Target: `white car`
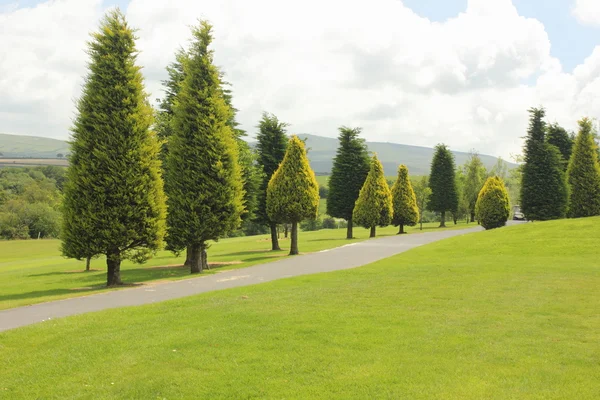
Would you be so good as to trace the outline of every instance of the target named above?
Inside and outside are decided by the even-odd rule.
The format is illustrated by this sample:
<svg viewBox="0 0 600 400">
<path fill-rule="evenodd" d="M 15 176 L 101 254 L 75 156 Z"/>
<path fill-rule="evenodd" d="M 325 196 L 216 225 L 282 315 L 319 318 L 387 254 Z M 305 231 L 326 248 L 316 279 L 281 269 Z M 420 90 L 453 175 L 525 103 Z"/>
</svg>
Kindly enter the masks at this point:
<svg viewBox="0 0 600 400">
<path fill-rule="evenodd" d="M 521 210 L 519 205 L 515 205 L 514 207 L 513 205 L 513 220 L 525 220 L 525 217 Z"/>
</svg>

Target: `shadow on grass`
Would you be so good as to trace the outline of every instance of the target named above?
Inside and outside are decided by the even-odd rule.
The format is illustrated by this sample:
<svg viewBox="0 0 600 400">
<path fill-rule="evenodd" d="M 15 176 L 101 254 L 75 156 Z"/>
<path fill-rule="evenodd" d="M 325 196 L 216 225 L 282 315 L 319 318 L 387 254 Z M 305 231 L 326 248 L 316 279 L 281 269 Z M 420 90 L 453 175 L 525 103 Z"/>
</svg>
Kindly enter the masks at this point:
<svg viewBox="0 0 600 400">
<path fill-rule="evenodd" d="M 272 250 L 268 249 L 270 250 L 254 250 L 223 254 L 220 256 L 235 257 L 241 257 L 249 255 L 266 254 L 270 254 L 272 258 L 273 257 L 285 251 L 285 249 L 279 250 Z M 248 259 L 244 259 L 244 262 L 248 261 Z M 269 255 L 265 257 L 269 258 Z"/>
</svg>

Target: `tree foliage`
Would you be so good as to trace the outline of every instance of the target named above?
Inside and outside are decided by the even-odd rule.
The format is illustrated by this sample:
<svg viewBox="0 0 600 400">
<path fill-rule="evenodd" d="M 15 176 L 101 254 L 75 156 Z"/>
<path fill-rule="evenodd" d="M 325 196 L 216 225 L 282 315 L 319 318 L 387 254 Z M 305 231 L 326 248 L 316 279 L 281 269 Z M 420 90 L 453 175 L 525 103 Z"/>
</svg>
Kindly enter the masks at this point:
<svg viewBox="0 0 600 400">
<path fill-rule="evenodd" d="M 356 224 L 371 229 L 371 237 L 375 236 L 375 230 L 376 226 L 386 226 L 391 223 L 393 215 L 393 208 L 391 191 L 385 177 L 382 165 L 375 154 L 371 160 L 369 172 L 361 189 L 353 211 L 353 219 Z"/>
<path fill-rule="evenodd" d="M 412 183 L 413 189 L 415 193 L 416 198 L 417 206 L 419 210 L 419 221 L 418 221 L 421 225 L 422 230 L 423 216 L 428 207 L 427 203 L 429 199 L 431 194 L 431 190 L 429 186 L 429 176 L 421 176 Z"/>
<path fill-rule="evenodd" d="M 567 174 L 571 192 L 568 210 L 569 217 L 573 218 L 600 215 L 600 166 L 598 160 L 597 146 L 592 135 L 592 123 L 589 119 L 585 118 L 579 121 L 580 130 L 577 136 L 568 168 Z"/>
<path fill-rule="evenodd" d="M 170 250 L 180 251 L 188 247 L 191 273 L 199 272 L 207 266 L 205 252 L 207 240 L 216 240 L 239 227 L 244 208 L 243 201 L 243 185 L 238 158 L 238 149 L 231 127 L 228 122 L 231 112 L 224 98 L 218 71 L 213 62 L 213 54 L 209 47 L 212 41 L 211 25 L 205 21 L 201 21 L 198 27 L 192 28 L 193 39 L 185 66 L 184 78 L 173 106 L 172 134 L 170 138 L 165 181 L 169 205 L 167 242 Z"/>
<path fill-rule="evenodd" d="M 431 166 L 431 172 L 429 178 L 429 182 L 431 190 L 431 195 L 428 204 L 429 210 L 441 213 L 442 217 L 440 226 L 445 226 L 445 211 L 456 211 L 458 207 L 458 195 L 455 178 L 455 169 L 454 156 L 445 145 L 439 143 L 436 147 Z"/>
<path fill-rule="evenodd" d="M 409 178 L 408 169 L 405 165 L 400 165 L 398 169 L 398 176 L 391 190 L 393 207 L 393 212 L 392 225 L 401 227 L 399 233 L 404 233 L 404 226 L 414 226 L 419 220 L 419 211 L 415 194 L 413 190 L 411 182 Z"/>
<path fill-rule="evenodd" d="M 270 220 L 292 224 L 292 233 L 290 254 L 298 254 L 297 239 L 297 224 L 304 219 L 316 219 L 318 214 L 319 198 L 319 187 L 314 173 L 309 164 L 304 143 L 295 134 L 290 140 L 283 160 L 269 181 L 267 192 L 267 212 Z"/>
<path fill-rule="evenodd" d="M 480 192 L 485 182 L 487 173 L 486 169 L 477 153 L 471 153 L 468 160 L 463 167 L 465 178 L 463 192 L 463 197 L 471 217 L 471 222 L 474 222 L 475 216 L 475 206 Z"/>
<path fill-rule="evenodd" d="M 72 131 L 70 163 L 64 189 L 62 251 L 65 256 L 80 259 L 100 254 L 107 255 L 108 285 L 120 284 L 120 263 L 125 257 L 140 261 L 151 251 L 158 249 L 162 244 L 165 228 L 165 202 L 159 157 L 159 142 L 151 130 L 152 114 L 143 85 L 140 67 L 135 64 L 136 58 L 135 38 L 122 13 L 117 10 L 108 13 L 101 23 L 99 32 L 93 34 L 88 53 L 91 58 L 82 96 L 77 105 L 77 114 Z"/>
<path fill-rule="evenodd" d="M 366 145 L 364 139 L 360 139 L 361 128 L 350 128 L 343 126 L 339 128 L 339 145 L 333 164 L 331 175 L 329 179 L 329 191 L 327 203 L 327 214 L 337 218 L 342 218 L 348 221 L 348 226 L 347 237 L 352 239 L 352 217 L 355 204 L 370 168 L 370 162 Z"/>
<path fill-rule="evenodd" d="M 568 197 L 568 190 L 559 152 L 556 147 L 547 143 L 545 138 L 546 130 L 546 125 L 544 121 L 545 112 L 543 108 L 533 108 L 529 110 L 530 116 L 530 121 L 524 149 L 524 160 L 521 190 L 521 208 L 526 218 L 530 220 L 550 220 L 564 217 L 566 212 Z"/>
<path fill-rule="evenodd" d="M 548 143 L 554 146 L 560 151 L 563 168 L 566 171 L 571 155 L 573 148 L 573 140 L 567 131 L 562 127 L 556 123 L 547 125 L 547 135 L 546 139 Z"/>
<path fill-rule="evenodd" d="M 489 177 L 486 181 L 478 196 L 476 207 L 476 216 L 481 225 L 486 229 L 492 229 L 504 226 L 510 214 L 510 208 L 508 194 L 503 181 L 498 177 Z"/>
</svg>

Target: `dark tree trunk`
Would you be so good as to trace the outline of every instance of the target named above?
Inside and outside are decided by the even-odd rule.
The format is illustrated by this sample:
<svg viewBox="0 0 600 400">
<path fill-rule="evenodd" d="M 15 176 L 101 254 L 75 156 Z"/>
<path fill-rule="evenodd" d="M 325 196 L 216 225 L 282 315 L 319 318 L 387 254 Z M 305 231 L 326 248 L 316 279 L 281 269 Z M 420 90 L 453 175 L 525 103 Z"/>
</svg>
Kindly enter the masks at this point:
<svg viewBox="0 0 600 400">
<path fill-rule="evenodd" d="M 188 257 L 190 262 L 189 264 L 190 268 L 190 274 L 194 274 L 202 272 L 201 248 L 201 244 L 194 244 L 187 247 L 189 253 Z"/>
<path fill-rule="evenodd" d="M 421 217 L 420 219 L 420 229 L 422 232 L 423 228 L 423 222 Z"/>
<path fill-rule="evenodd" d="M 271 233 L 272 251 L 276 251 L 281 250 L 278 240 L 278 235 L 277 224 L 271 222 L 270 227 Z"/>
<path fill-rule="evenodd" d="M 120 269 L 121 259 L 119 251 L 114 251 L 107 254 L 107 266 L 108 270 L 107 275 L 107 286 L 112 286 L 121 285 L 122 283 L 120 275 Z"/>
<path fill-rule="evenodd" d="M 186 260 L 184 264 L 184 267 L 190 267 L 192 254 L 191 246 L 187 246 L 186 249 Z"/>
<path fill-rule="evenodd" d="M 403 234 L 405 233 L 404 228 L 404 224 L 400 224 L 399 226 L 399 230 L 398 234 Z"/>
<path fill-rule="evenodd" d="M 453 213 L 453 215 L 452 213 L 454 225 L 457 225 L 457 218 L 456 214 Z"/>
<path fill-rule="evenodd" d="M 470 222 L 475 222 L 475 212 L 473 211 L 471 211 L 470 216 Z"/>
<path fill-rule="evenodd" d="M 90 271 L 90 269 L 91 257 L 87 257 L 86 260 L 86 271 Z"/>
<path fill-rule="evenodd" d="M 353 237 L 353 222 L 351 217 L 347 222 L 347 239 L 352 239 Z"/>
<path fill-rule="evenodd" d="M 441 213 L 441 222 L 439 226 L 440 228 L 442 227 L 446 227 L 445 222 L 445 211 L 444 211 L 442 212 Z"/>
<path fill-rule="evenodd" d="M 286 224 L 284 224 L 284 238 L 286 239 L 288 238 L 288 234 L 289 226 L 286 222 Z"/>
<path fill-rule="evenodd" d="M 289 255 L 297 255 L 299 254 L 298 245 L 298 225 L 297 221 L 292 223 L 291 236 L 291 244 L 290 251 Z"/>
<path fill-rule="evenodd" d="M 376 226 L 372 226 L 370 229 L 370 238 L 372 238 L 376 237 Z"/>
<path fill-rule="evenodd" d="M 210 270 L 210 268 L 208 262 L 206 246 L 204 243 L 201 246 L 200 254 L 201 258 L 201 265 L 202 269 Z"/>
</svg>

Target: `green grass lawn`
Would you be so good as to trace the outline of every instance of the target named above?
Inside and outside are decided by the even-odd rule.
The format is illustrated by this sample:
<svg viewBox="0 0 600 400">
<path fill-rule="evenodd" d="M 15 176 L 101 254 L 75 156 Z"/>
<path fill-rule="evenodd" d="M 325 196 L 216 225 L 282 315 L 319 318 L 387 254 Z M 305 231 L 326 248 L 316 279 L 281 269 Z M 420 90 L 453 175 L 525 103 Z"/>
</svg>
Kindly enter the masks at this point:
<svg viewBox="0 0 600 400">
<path fill-rule="evenodd" d="M 86 295 L 91 293 L 113 289 L 105 289 L 106 271 L 105 258 L 93 260 L 90 268 L 96 271 L 84 272 L 85 263 L 62 257 L 59 250 L 60 242 L 56 240 L 30 240 L 26 241 L 0 241 L 0 309 L 4 309 L 64 298 Z M 240 268 L 260 263 L 268 262 L 287 255 L 289 250 L 289 240 L 282 237 L 280 244 L 284 250 L 280 252 L 270 252 L 270 239 L 267 235 L 224 239 L 212 245 L 208 251 L 209 263 L 236 263 L 219 266 L 205 273 L 214 273 L 225 269 Z M 189 269 L 181 266 L 184 260 L 183 256 L 177 258 L 170 252 L 162 251 L 142 266 L 125 260 L 122 265 L 122 278 L 125 283 L 139 283 L 151 281 L 190 278 Z M 299 232 L 299 248 L 302 253 L 314 252 L 339 246 L 352 242 L 345 239 L 345 229 Z M 367 239 L 369 232 L 361 228 L 355 228 L 355 241 Z M 380 236 L 393 235 L 398 228 L 389 227 L 378 230 Z M 437 223 L 426 225 L 426 230 L 436 229 Z M 409 232 L 419 232 L 414 228 L 410 228 Z M 465 228 L 466 224 L 459 224 L 458 227 Z"/>
<path fill-rule="evenodd" d="M 0 334 L 0 396 L 9 399 L 115 399 L 119 398 L 164 399 L 194 398 L 221 399 L 287 398 L 358 399 L 596 399 L 600 397 L 600 266 L 598 262 L 599 218 L 527 224 L 452 238 L 357 269 L 294 278 L 139 307 L 112 310 L 46 322 Z"/>
</svg>

